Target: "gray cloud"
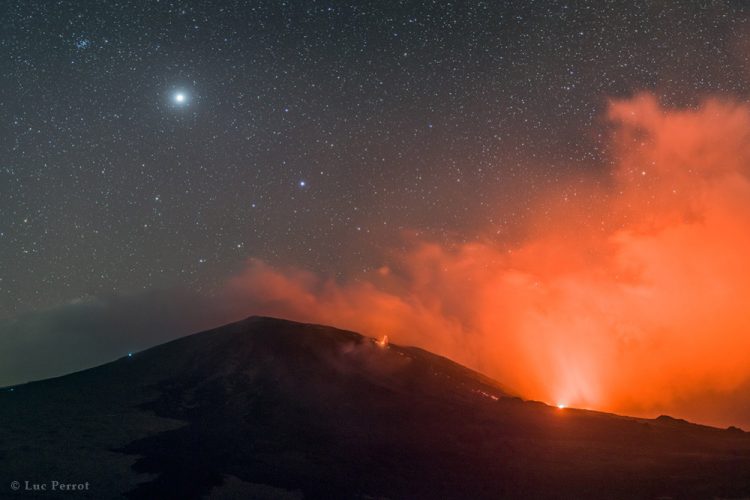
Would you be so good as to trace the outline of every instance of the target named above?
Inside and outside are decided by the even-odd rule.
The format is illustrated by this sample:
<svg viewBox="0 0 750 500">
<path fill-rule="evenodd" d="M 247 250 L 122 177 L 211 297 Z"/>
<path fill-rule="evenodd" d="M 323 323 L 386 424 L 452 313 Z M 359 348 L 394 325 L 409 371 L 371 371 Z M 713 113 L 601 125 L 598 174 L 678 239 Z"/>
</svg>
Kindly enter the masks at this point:
<svg viewBox="0 0 750 500">
<path fill-rule="evenodd" d="M 232 315 L 230 308 L 217 298 L 209 298 L 188 291 L 172 289 L 129 295 L 115 295 L 78 300 L 49 309 L 26 314 L 13 318 L 0 320 L 0 386 L 14 385 L 28 381 L 56 376 L 101 364 L 140 350 L 192 333 L 241 318 Z"/>
</svg>

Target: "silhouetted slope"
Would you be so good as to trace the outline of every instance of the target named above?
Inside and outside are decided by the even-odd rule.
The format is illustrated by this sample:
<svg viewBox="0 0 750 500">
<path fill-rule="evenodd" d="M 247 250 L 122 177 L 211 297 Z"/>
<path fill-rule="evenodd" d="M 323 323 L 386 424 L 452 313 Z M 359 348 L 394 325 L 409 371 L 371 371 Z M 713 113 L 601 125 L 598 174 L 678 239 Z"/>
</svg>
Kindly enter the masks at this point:
<svg viewBox="0 0 750 500">
<path fill-rule="evenodd" d="M 90 370 L 5 390 L 0 397 L 0 481 L 24 480 L 90 482 L 89 498 L 195 498 L 209 494 L 216 498 L 520 498 L 703 498 L 750 496 L 750 439 L 746 433 L 716 429 L 667 418 L 644 420 L 580 410 L 563 410 L 510 397 L 500 385 L 481 375 L 421 349 L 380 345 L 355 333 L 325 327 L 257 317 L 189 336 Z"/>
</svg>

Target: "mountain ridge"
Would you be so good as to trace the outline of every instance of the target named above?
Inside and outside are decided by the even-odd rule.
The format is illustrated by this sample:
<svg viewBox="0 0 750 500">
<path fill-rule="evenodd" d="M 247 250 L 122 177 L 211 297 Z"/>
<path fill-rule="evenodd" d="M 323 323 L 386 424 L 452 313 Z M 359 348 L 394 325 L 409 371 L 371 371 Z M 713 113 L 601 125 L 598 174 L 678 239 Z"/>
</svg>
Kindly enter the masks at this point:
<svg viewBox="0 0 750 500">
<path fill-rule="evenodd" d="M 22 384 L 0 394 L 0 441 L 8 452 L 0 454 L 0 480 L 39 476 L 62 477 L 90 476 L 91 498 L 221 497 L 246 496 L 261 498 L 459 498 L 468 494 L 478 498 L 601 498 L 604 490 L 613 498 L 737 496 L 750 494 L 750 439 L 746 433 L 681 422 L 671 417 L 644 419 L 571 408 L 562 410 L 539 402 L 523 401 L 486 376 L 422 349 L 382 343 L 351 331 L 253 315 L 242 320 L 174 340 L 97 367 L 56 378 Z"/>
</svg>

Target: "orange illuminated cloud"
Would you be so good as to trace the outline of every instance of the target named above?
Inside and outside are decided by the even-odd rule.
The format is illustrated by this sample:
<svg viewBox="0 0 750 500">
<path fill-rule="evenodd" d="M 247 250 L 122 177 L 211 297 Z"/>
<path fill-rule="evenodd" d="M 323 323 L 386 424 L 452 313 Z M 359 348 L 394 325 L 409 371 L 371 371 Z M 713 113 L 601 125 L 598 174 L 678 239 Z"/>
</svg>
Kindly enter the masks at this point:
<svg viewBox="0 0 750 500">
<path fill-rule="evenodd" d="M 750 415 L 728 417 L 690 402 L 731 393 L 750 381 L 750 109 L 743 104 L 711 100 L 694 109 L 664 109 L 653 96 L 646 94 L 610 103 L 608 114 L 613 130 L 610 153 L 614 162 L 610 184 L 605 190 L 592 185 L 573 201 L 551 194 L 543 202 L 554 215 L 538 219 L 528 233 L 535 235 L 522 243 L 489 243 L 478 234 L 476 243 L 443 246 L 427 241 L 413 243 L 408 252 L 393 251 L 386 266 L 344 284 L 299 270 L 274 268 L 254 259 L 227 287 L 230 300 L 252 303 L 256 312 L 330 324 L 433 350 L 493 376 L 527 398 L 640 415 L 668 411 L 701 421 L 750 425 Z"/>
</svg>

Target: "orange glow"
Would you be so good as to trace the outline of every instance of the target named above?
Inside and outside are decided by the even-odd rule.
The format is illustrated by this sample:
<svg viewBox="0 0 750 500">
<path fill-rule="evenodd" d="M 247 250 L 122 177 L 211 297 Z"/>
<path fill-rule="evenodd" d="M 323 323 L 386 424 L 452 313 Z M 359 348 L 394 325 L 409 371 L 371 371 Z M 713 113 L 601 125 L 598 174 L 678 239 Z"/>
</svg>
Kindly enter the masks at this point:
<svg viewBox="0 0 750 500">
<path fill-rule="evenodd" d="M 610 103 L 608 115 L 613 131 L 609 149 L 614 166 L 608 186 L 575 184 L 576 198 L 566 196 L 572 186 L 560 186 L 540 201 L 539 216 L 528 229 L 527 241 L 497 243 L 478 235 L 475 242 L 444 246 L 427 241 L 413 241 L 408 251 L 394 250 L 383 267 L 343 284 L 297 270 L 275 269 L 255 259 L 228 285 L 232 299 L 252 304 L 255 312 L 337 325 L 365 333 L 388 331 L 400 344 L 413 344 L 440 353 L 494 377 L 524 397 L 629 414 L 654 415 L 666 412 L 709 423 L 750 425 L 750 415 L 738 413 L 732 399 L 750 384 L 750 123 L 750 109 L 745 105 L 710 100 L 694 110 L 664 110 L 653 96 L 645 95 Z"/>
<path fill-rule="evenodd" d="M 377 344 L 381 347 L 387 347 L 389 343 L 388 337 L 389 336 L 385 335 L 381 338 L 382 339 L 376 340 L 376 344 Z"/>
<path fill-rule="evenodd" d="M 562 409 L 561 410 L 566 408 L 567 406 L 564 404 L 558 404 L 557 407 L 558 409 Z"/>
</svg>

